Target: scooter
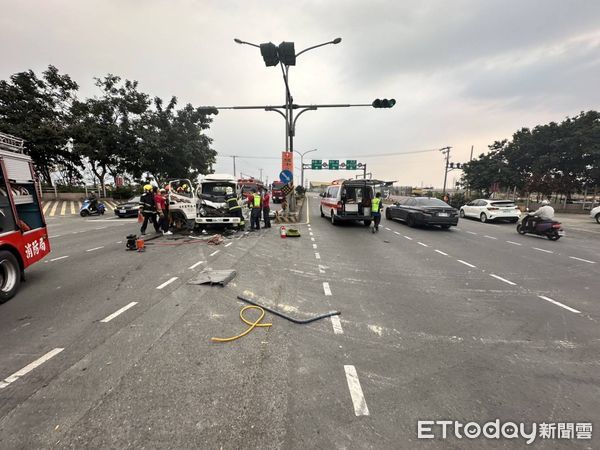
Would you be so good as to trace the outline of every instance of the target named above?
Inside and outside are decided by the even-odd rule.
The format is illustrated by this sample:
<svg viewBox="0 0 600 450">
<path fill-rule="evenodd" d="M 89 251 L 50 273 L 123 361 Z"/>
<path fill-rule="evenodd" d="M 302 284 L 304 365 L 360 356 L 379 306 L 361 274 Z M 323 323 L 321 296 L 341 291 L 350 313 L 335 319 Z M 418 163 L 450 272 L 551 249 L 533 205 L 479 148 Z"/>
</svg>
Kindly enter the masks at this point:
<svg viewBox="0 0 600 450">
<path fill-rule="evenodd" d="M 90 209 L 90 199 L 84 200 L 80 209 L 79 213 L 81 217 L 86 217 L 92 215 L 104 215 L 106 209 L 105 205 L 101 202 L 97 202 L 97 205 L 95 209 Z"/>
<path fill-rule="evenodd" d="M 534 234 L 540 236 L 544 236 L 553 241 L 557 241 L 560 237 L 564 236 L 564 231 L 560 222 L 556 221 L 550 221 L 538 222 L 535 227 L 532 227 L 532 215 L 528 214 L 523 216 L 517 226 L 517 232 L 522 235 L 527 234 Z"/>
</svg>

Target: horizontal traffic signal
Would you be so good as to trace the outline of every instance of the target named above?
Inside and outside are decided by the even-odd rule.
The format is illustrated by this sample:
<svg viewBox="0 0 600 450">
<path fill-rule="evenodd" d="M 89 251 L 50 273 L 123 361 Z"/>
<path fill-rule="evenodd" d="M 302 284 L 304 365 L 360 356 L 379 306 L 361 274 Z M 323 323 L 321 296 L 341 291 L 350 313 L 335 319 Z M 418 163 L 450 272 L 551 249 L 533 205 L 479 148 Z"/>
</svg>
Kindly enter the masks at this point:
<svg viewBox="0 0 600 450">
<path fill-rule="evenodd" d="M 269 42 L 269 43 L 260 44 L 260 51 L 266 66 L 276 66 L 279 62 L 278 52 L 278 48 L 273 43 Z"/>
<path fill-rule="evenodd" d="M 375 99 L 371 105 L 375 108 L 392 108 L 395 104 L 396 103 L 395 99 Z"/>
</svg>

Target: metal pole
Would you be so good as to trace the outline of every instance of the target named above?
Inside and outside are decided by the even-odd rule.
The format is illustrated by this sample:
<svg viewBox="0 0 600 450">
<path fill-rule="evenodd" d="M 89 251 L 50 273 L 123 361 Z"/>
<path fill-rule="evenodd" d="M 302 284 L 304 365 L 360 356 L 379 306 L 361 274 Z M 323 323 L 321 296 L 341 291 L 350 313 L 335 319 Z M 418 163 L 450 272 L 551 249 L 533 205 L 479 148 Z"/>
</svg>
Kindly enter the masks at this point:
<svg viewBox="0 0 600 450">
<path fill-rule="evenodd" d="M 446 157 L 445 170 L 443 188 L 443 195 L 447 194 L 446 193 L 446 187 L 448 170 L 449 162 L 449 156 L 451 147 L 446 147 L 443 149 L 443 153 L 445 153 Z"/>
<path fill-rule="evenodd" d="M 304 187 L 304 171 L 303 154 L 301 154 L 301 186 Z"/>
<path fill-rule="evenodd" d="M 233 160 L 233 173 L 235 179 L 236 177 L 236 156 L 232 156 Z"/>
</svg>

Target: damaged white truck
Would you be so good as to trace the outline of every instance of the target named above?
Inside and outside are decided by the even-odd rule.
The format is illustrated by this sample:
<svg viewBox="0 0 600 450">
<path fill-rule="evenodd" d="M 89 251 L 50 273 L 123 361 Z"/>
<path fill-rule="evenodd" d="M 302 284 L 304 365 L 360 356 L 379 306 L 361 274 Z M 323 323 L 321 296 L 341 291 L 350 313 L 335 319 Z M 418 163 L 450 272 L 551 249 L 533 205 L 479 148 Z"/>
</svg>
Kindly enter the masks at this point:
<svg viewBox="0 0 600 450">
<path fill-rule="evenodd" d="M 218 228 L 238 228 L 241 221 L 239 217 L 232 217 L 227 206 L 225 195 L 228 188 L 232 188 L 234 192 L 238 192 L 236 179 L 232 175 L 222 174 L 209 174 L 199 179 L 199 183 L 196 187 L 187 179 L 173 180 L 169 182 L 169 206 L 172 219 L 172 224 L 177 230 L 190 229 L 198 231 L 211 227 Z"/>
</svg>

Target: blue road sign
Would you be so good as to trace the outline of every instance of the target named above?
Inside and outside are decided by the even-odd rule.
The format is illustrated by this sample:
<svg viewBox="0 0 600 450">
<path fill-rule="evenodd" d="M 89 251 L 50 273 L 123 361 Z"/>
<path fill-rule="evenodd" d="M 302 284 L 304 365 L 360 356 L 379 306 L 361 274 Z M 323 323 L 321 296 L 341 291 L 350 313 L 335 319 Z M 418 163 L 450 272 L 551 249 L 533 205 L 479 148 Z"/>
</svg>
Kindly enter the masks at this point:
<svg viewBox="0 0 600 450">
<path fill-rule="evenodd" d="M 279 177 L 281 182 L 288 184 L 289 183 L 293 180 L 293 173 L 289 170 L 282 170 L 280 173 Z"/>
</svg>

